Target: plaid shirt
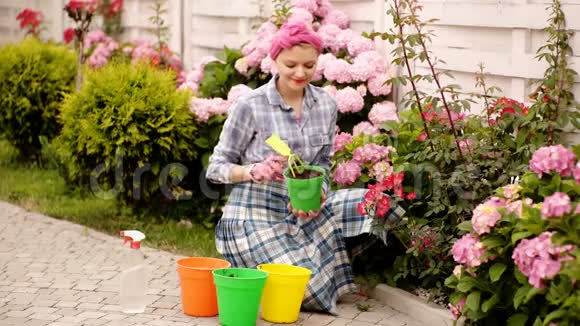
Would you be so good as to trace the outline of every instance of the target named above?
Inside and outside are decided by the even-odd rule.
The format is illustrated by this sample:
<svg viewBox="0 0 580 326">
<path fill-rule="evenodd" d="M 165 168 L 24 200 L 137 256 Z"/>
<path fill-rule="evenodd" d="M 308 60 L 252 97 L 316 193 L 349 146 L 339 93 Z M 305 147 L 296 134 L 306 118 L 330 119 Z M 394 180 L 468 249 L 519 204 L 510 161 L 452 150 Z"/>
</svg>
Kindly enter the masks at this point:
<svg viewBox="0 0 580 326">
<path fill-rule="evenodd" d="M 322 89 L 310 84 L 306 86 L 301 120 L 296 119 L 292 108 L 285 104 L 275 85 L 276 78 L 272 78 L 268 83 L 239 98 L 231 109 L 220 136 L 219 142 L 210 158 L 207 176 L 209 180 L 219 183 L 232 183 L 229 179 L 231 168 L 238 164 L 245 165 L 263 161 L 267 156 L 276 154 L 264 141 L 274 133 L 289 145 L 293 153 L 298 154 L 306 164 L 321 166 L 327 171 L 324 184 L 324 190 L 328 193 L 328 178 L 331 162 L 337 114 L 337 106 L 335 100 Z"/>
</svg>

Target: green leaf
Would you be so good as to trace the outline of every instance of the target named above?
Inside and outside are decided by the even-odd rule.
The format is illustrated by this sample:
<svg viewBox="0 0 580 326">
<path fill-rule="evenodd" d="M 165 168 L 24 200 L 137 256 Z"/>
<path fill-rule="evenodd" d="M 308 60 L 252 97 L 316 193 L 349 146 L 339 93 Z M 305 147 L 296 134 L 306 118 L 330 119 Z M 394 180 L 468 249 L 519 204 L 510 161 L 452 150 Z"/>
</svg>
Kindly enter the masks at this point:
<svg viewBox="0 0 580 326">
<path fill-rule="evenodd" d="M 498 236 L 490 236 L 492 237 L 487 237 L 486 239 L 482 241 L 482 243 L 487 249 L 491 249 L 496 247 L 504 245 L 505 243 L 504 239 Z"/>
<path fill-rule="evenodd" d="M 553 311 L 552 312 L 548 314 L 544 320 L 543 326 L 544 325 L 548 325 L 551 321 L 566 315 L 567 311 L 562 309 L 557 310 Z"/>
<path fill-rule="evenodd" d="M 572 282 L 568 276 L 563 276 L 557 282 L 553 282 L 552 286 L 550 286 L 547 296 L 547 298 L 551 303 L 559 305 L 561 303 L 570 296 L 570 292 L 574 289 L 573 288 Z"/>
<path fill-rule="evenodd" d="M 527 172 L 522 178 L 522 185 L 527 188 L 531 188 L 529 189 L 534 190 L 539 187 L 540 181 L 539 177 L 536 174 L 532 172 Z"/>
<path fill-rule="evenodd" d="M 466 305 L 469 309 L 475 312 L 479 311 L 481 292 L 479 291 L 474 291 L 467 296 Z"/>
<path fill-rule="evenodd" d="M 209 143 L 207 138 L 197 138 L 196 140 L 195 138 L 194 144 L 199 147 L 202 148 L 206 149 L 209 148 Z"/>
<path fill-rule="evenodd" d="M 507 323 L 508 326 L 525 326 L 527 319 L 528 321 L 528 316 L 525 314 L 520 314 L 522 313 L 511 316 L 508 320 Z"/>
<path fill-rule="evenodd" d="M 463 276 L 459 281 L 458 285 L 457 286 L 457 290 L 461 291 L 462 292 L 467 292 L 471 290 L 476 284 L 476 280 L 471 277 L 467 276 Z"/>
<path fill-rule="evenodd" d="M 526 295 L 526 296 L 523 302 L 524 304 L 528 302 L 535 296 L 540 293 L 544 292 L 546 290 L 535 288 L 530 289 Z"/>
<path fill-rule="evenodd" d="M 521 239 L 524 239 L 534 234 L 532 233 L 527 231 L 523 231 L 521 232 L 517 232 L 513 233 L 511 238 L 512 244 L 514 244 Z"/>
<path fill-rule="evenodd" d="M 457 225 L 457 229 L 461 230 L 462 231 L 470 232 L 474 229 L 472 229 L 472 225 L 471 221 L 465 221 Z"/>
<path fill-rule="evenodd" d="M 494 282 L 498 281 L 505 270 L 507 266 L 505 264 L 501 263 L 496 263 L 490 268 L 489 272 L 489 276 L 491 281 Z"/>
<path fill-rule="evenodd" d="M 483 312 L 487 312 L 492 308 L 498 303 L 500 298 L 498 294 L 497 293 L 483 303 L 481 308 Z"/>
<path fill-rule="evenodd" d="M 523 285 L 529 285 L 527 277 L 516 267 L 515 269 L 514 267 L 514 275 L 516 279 L 519 283 Z"/>
<path fill-rule="evenodd" d="M 531 290 L 531 286 L 527 285 L 520 287 L 516 292 L 514 296 L 513 302 L 514 306 L 515 309 L 519 309 L 518 308 L 525 298 L 530 290 Z"/>
</svg>

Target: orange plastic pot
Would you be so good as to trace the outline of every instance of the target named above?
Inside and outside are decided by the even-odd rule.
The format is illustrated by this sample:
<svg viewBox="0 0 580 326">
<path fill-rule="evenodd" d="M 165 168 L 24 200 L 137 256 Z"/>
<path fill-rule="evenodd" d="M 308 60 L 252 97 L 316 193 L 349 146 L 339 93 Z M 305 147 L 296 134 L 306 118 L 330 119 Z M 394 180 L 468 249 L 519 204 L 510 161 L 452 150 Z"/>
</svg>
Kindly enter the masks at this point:
<svg viewBox="0 0 580 326">
<path fill-rule="evenodd" d="M 226 268 L 230 267 L 230 262 L 221 259 L 201 257 L 190 257 L 177 260 L 177 269 L 180 280 L 182 308 L 184 313 L 191 316 L 198 316 L 203 317 L 214 316 L 218 314 L 218 309 L 215 284 L 214 284 L 212 272 L 217 269 Z"/>
</svg>

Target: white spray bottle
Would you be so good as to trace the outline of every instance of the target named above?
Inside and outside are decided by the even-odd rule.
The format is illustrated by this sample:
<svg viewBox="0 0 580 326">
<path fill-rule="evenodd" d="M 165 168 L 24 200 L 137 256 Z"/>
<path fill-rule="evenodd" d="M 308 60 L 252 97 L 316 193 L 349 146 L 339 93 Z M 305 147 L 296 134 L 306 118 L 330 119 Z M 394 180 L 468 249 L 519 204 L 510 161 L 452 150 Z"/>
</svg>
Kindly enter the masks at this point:
<svg viewBox="0 0 580 326">
<path fill-rule="evenodd" d="M 119 235 L 124 236 L 122 264 L 123 268 L 120 277 L 120 302 L 121 310 L 126 313 L 140 313 L 144 312 L 147 304 L 147 284 L 148 282 L 146 272 L 145 257 L 140 249 L 140 245 L 145 236 L 142 232 L 134 230 L 129 230 L 125 231 L 121 231 Z M 131 243 L 129 247 L 124 246 L 127 242 Z"/>
</svg>

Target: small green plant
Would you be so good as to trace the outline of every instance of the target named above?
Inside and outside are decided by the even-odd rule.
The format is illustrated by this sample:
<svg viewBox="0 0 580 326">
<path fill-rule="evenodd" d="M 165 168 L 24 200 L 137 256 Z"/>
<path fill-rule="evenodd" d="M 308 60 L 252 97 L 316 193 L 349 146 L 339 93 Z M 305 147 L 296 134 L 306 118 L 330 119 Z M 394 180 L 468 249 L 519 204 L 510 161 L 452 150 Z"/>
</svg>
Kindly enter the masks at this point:
<svg viewBox="0 0 580 326">
<path fill-rule="evenodd" d="M 45 137 L 49 140 L 53 139 L 60 131 L 61 125 L 57 118 L 61 102 L 66 94 L 74 91 L 74 82 L 77 69 L 75 53 L 66 47 L 50 43 L 44 44 L 34 37 L 30 37 L 17 44 L 7 45 L 0 50 L 0 102 L 0 132 L 19 152 L 20 159 L 28 160 L 32 158 L 39 160 L 42 148 L 41 137 Z"/>
<path fill-rule="evenodd" d="M 300 157 L 300 156 L 292 152 L 288 144 L 283 141 L 279 136 L 274 134 L 266 140 L 266 144 L 267 144 L 279 154 L 285 157 L 288 157 L 288 167 L 293 177 L 295 178 L 297 174 L 299 175 L 303 174 L 305 169 L 305 165 L 304 161 Z"/>
<path fill-rule="evenodd" d="M 537 87 L 531 96 L 536 101 L 530 109 L 532 114 L 542 117 L 541 122 L 530 122 L 538 132 L 534 138 L 544 139 L 550 144 L 557 143 L 564 128 L 571 124 L 575 129 L 580 129 L 580 104 L 575 101 L 573 90 L 577 72 L 570 68 L 569 60 L 574 55 L 570 42 L 574 32 L 566 27 L 566 20 L 560 0 L 553 0 L 550 6 L 546 9 L 550 11 L 548 22 L 549 26 L 544 29 L 548 36 L 547 42 L 537 50 L 536 59 L 545 61 L 548 65 L 543 79 L 537 82 Z"/>
<path fill-rule="evenodd" d="M 165 7 L 166 1 L 159 0 L 155 0 L 151 8 L 154 12 L 154 15 L 149 18 L 149 20 L 155 27 L 148 30 L 155 36 L 157 40 L 157 47 L 158 53 L 161 53 L 164 46 L 166 45 L 170 35 L 169 27 L 165 24 L 165 20 L 163 19 L 163 15 L 167 14 L 168 11 Z"/>
<path fill-rule="evenodd" d="M 192 145 L 197 133 L 196 126 L 188 109 L 190 93 L 175 90 L 174 73 L 167 71 L 161 71 L 145 64 L 134 65 L 113 63 L 97 71 L 90 71 L 85 87 L 79 92 L 67 98 L 62 109 L 63 130 L 56 143 L 61 162 L 65 166 L 67 178 L 73 183 L 85 187 L 89 186 L 99 195 L 116 196 L 119 200 L 131 204 L 150 199 L 161 191 L 164 198 L 171 201 L 188 194 L 178 185 L 187 173 L 187 168 L 197 155 Z"/>
</svg>

